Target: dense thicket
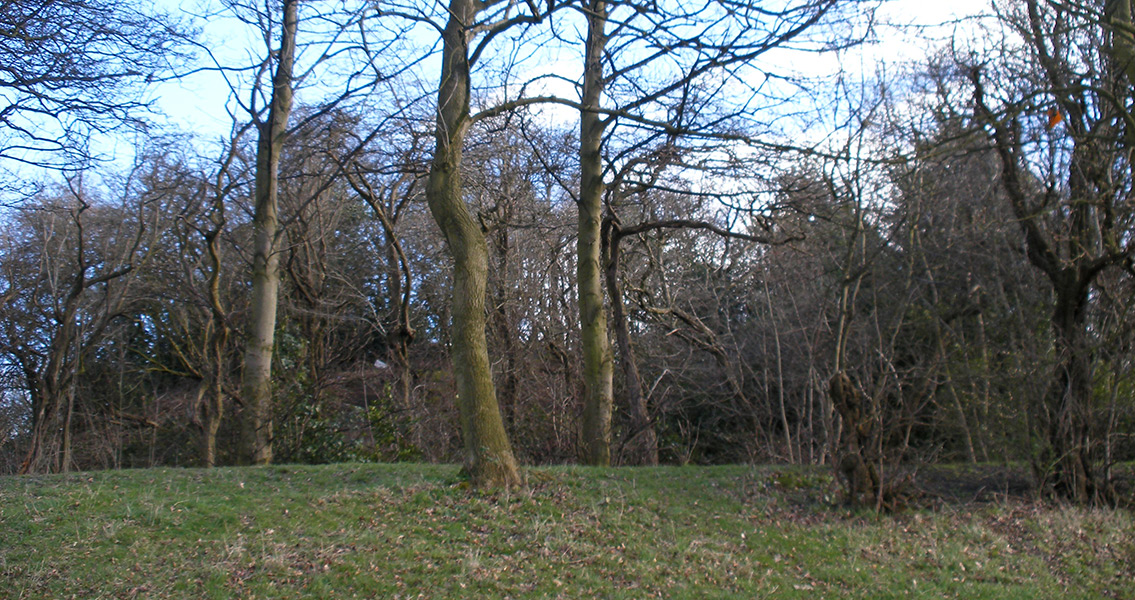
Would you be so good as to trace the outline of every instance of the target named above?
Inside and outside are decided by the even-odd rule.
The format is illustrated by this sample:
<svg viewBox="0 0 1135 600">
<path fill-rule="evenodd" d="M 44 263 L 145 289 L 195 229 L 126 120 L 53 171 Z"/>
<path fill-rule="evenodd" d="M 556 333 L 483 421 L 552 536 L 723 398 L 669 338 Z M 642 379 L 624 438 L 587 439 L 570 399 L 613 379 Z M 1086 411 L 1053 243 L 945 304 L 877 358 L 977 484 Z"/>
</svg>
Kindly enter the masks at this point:
<svg viewBox="0 0 1135 600">
<path fill-rule="evenodd" d="M 730 77 L 703 77 L 702 63 L 653 65 L 662 93 L 610 76 L 612 110 L 582 99 L 584 45 L 562 33 L 597 17 L 630 24 L 632 3 L 528 3 L 520 12 L 484 2 L 488 20 L 453 40 L 468 83 L 439 77 L 429 51 L 452 15 L 446 8 L 386 5 L 336 21 L 313 9 L 299 20 L 298 39 L 334 39 L 318 57 L 299 48 L 295 65 L 330 102 L 303 102 L 272 132 L 277 170 L 278 231 L 257 242 L 258 149 L 249 122 L 268 132 L 265 106 L 243 103 L 226 142 L 214 146 L 183 134 L 148 135 L 131 168 L 86 166 L 87 150 L 52 155 L 74 167 L 13 204 L 0 225 L 0 473 L 242 462 L 241 428 L 253 406 L 242 386 L 242 349 L 254 317 L 253 274 L 267 248 L 278 267 L 279 296 L 272 340 L 268 440 L 273 461 L 406 460 L 492 462 L 470 421 L 499 413 L 512 455 L 522 464 L 593 461 L 597 442 L 615 464 L 761 462 L 829 464 L 844 474 L 853 500 L 883 503 L 914 464 L 930 461 L 1029 462 L 1043 488 L 1082 502 L 1110 502 L 1111 466 L 1135 458 L 1135 210 L 1130 159 L 1129 11 L 1086 0 L 1078 11 L 1038 0 L 998 16 L 1004 46 L 983 56 L 932 56 L 896 82 L 768 80 L 759 93 L 738 87 L 745 73 L 772 72 L 763 58 L 738 66 L 717 55 Z M 600 262 L 588 293 L 601 293 L 614 409 L 608 435 L 584 419 L 587 390 L 577 279 L 578 204 L 586 193 Z M 650 30 L 616 49 L 647 53 L 653 40 L 696 40 L 689 27 L 736 27 L 783 18 L 810 28 L 806 52 L 835 51 L 849 40 L 837 27 L 855 16 L 838 3 L 820 2 L 772 16 L 742 2 L 745 18 L 708 23 L 669 13 L 673 36 Z M 272 57 L 250 70 L 222 65 L 215 55 L 208 64 L 229 75 L 236 102 L 248 89 L 268 100 Z M 598 189 L 581 188 L 579 111 L 604 121 L 607 133 L 589 141 Z M 491 382 L 462 366 L 472 338 L 455 315 L 484 334 Z M 556 52 L 573 56 L 569 75 L 538 70 Z M 838 121 L 809 144 L 811 114 Z M 97 117 L 136 119 L 132 100 Z M 448 106 L 447 84 L 469 92 L 468 104 Z M 71 2 L 66 9 L 111 15 L 110 6 Z M 280 45 L 278 26 L 263 27 L 266 49 Z M 7 3 L 0 22 L 54 15 L 14 13 Z M 562 76 L 576 87 L 567 96 L 548 93 Z M 335 52 L 346 33 L 335 24 L 350 23 L 351 52 Z M 156 41 L 138 38 L 131 51 L 158 52 Z M 110 24 L 129 36 L 133 12 Z M 18 71 L 20 56 L 1 54 L 5 70 Z M 491 405 L 458 396 L 467 393 L 492 394 Z M 462 239 L 474 240 L 476 253 L 460 257 Z M 168 64 L 148 55 L 131 69 Z M 271 3 L 242 14 L 276 15 Z M 1050 11 L 1067 29 L 1046 25 Z M 84 104 L 73 118 L 93 118 Z"/>
</svg>

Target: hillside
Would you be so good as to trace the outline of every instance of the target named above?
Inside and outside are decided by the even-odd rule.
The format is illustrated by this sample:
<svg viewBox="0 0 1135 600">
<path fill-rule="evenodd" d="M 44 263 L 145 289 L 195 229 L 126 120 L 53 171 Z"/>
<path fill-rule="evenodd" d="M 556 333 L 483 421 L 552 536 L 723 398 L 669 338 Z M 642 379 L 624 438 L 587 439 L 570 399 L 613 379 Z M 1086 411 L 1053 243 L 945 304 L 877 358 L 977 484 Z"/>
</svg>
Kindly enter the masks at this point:
<svg viewBox="0 0 1135 600">
<path fill-rule="evenodd" d="M 452 466 L 346 464 L 203 470 L 141 470 L 0 479 L 0 598 L 765 598 L 1135 598 L 1135 521 L 1130 513 L 1040 507 L 1017 497 L 992 503 L 948 502 L 891 516 L 850 512 L 834 503 L 835 489 L 826 471 L 735 466 L 626 469 L 542 468 L 529 470 L 526 489 L 486 494 L 466 488 Z"/>
</svg>

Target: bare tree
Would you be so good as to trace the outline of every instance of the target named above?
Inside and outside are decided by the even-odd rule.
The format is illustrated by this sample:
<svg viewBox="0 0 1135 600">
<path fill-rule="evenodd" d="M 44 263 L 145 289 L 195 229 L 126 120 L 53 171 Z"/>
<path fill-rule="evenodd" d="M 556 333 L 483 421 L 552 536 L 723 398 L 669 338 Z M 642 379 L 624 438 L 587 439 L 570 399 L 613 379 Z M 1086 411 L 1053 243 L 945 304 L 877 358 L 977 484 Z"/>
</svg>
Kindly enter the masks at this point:
<svg viewBox="0 0 1135 600">
<path fill-rule="evenodd" d="M 241 461 L 250 464 L 267 464 L 272 459 L 272 410 L 271 375 L 279 284 L 279 256 L 276 248 L 279 224 L 278 207 L 278 172 L 282 150 L 286 139 L 293 98 L 293 74 L 296 46 L 298 0 L 284 0 L 279 18 L 280 34 L 278 49 L 273 51 L 275 69 L 273 75 L 268 114 L 265 120 L 257 123 L 258 138 L 254 194 L 255 200 L 253 223 L 255 234 L 252 259 L 252 297 L 250 308 L 252 316 L 247 330 L 241 391 L 242 414 Z"/>
<path fill-rule="evenodd" d="M 452 332 L 453 355 L 465 448 L 464 467 L 477 485 L 512 485 L 520 483 L 517 466 L 502 420 L 491 371 L 485 334 L 485 309 L 488 251 L 484 235 L 462 196 L 461 167 L 466 133 L 476 120 L 507 111 L 508 105 L 500 105 L 477 115 L 470 115 L 471 68 L 495 37 L 511 28 L 528 26 L 542 20 L 553 7 L 539 8 L 533 3 L 526 6 L 533 11 L 512 13 L 513 3 L 451 0 L 442 34 L 442 66 L 439 85 L 434 153 L 426 189 L 426 197 L 434 218 L 444 235 L 454 262 Z"/>
<path fill-rule="evenodd" d="M 138 180 L 156 165 L 140 165 L 123 190 L 119 207 L 95 200 L 78 179 L 73 179 L 57 198 L 46 198 L 16 215 L 26 235 L 24 249 L 4 258 L 25 263 L 7 276 L 11 300 L 5 307 L 3 351 L 20 366 L 31 409 L 28 447 L 19 471 L 25 473 L 71 470 L 73 464 L 71 450 L 76 384 L 84 357 L 102 340 L 109 325 L 125 311 L 136 268 L 154 251 L 153 240 L 164 226 L 160 211 L 155 209 L 169 190 L 138 190 Z"/>
<path fill-rule="evenodd" d="M 1051 323 L 1056 360 L 1053 377 L 1036 410 L 1044 448 L 1034 459 L 1040 482 L 1060 496 L 1077 503 L 1096 504 L 1114 501 L 1114 491 L 1104 475 L 1102 440 L 1107 434 L 1094 419 L 1093 342 L 1089 324 L 1093 292 L 1101 275 L 1112 268 L 1131 268 L 1135 245 L 1130 233 L 1133 221 L 1130 154 L 1135 120 L 1128 107 L 1132 96 L 1131 59 L 1133 55 L 1131 5 L 1127 1 L 1069 3 L 1029 0 L 1023 6 L 1008 8 L 1002 16 L 1020 38 L 1026 60 L 971 67 L 974 108 L 1000 159 L 1002 185 L 1027 246 L 1028 260 L 1047 277 L 1053 294 Z M 1048 111 L 1045 120 L 1031 116 Z"/>
<path fill-rule="evenodd" d="M 588 21 L 581 92 L 579 218 L 577 280 L 584 364 L 583 459 L 590 464 L 605 465 L 610 463 L 611 415 L 613 405 L 612 360 L 603 294 L 601 222 L 603 217 L 604 177 L 644 145 L 671 138 L 742 139 L 736 122 L 750 113 L 760 92 L 744 81 L 746 67 L 767 53 L 801 39 L 840 4 L 837 0 L 809 0 L 771 9 L 756 3 L 707 3 L 694 10 L 675 5 L 625 3 L 587 0 L 578 7 Z M 607 138 L 617 124 L 635 133 L 623 134 L 639 140 L 628 148 L 612 148 Z M 732 103 L 710 101 L 713 94 L 738 94 L 742 100 Z M 603 154 L 605 143 L 610 164 L 604 165 Z"/>
<path fill-rule="evenodd" d="M 178 383 L 172 385 L 173 390 L 155 389 L 155 395 L 175 393 L 185 379 L 192 382 L 188 397 L 189 426 L 196 434 L 199 465 L 209 468 L 218 465 L 217 438 L 226 409 L 226 400 L 237 395 L 230 382 L 235 362 L 231 345 L 232 329 L 233 277 L 238 271 L 230 248 L 232 237 L 228 208 L 232 195 L 245 192 L 249 165 L 241 159 L 241 138 L 250 126 L 233 133 L 214 166 L 195 166 L 188 161 L 169 165 L 164 178 L 177 183 L 178 192 L 164 210 L 179 216 L 161 241 L 167 252 L 151 261 L 142 283 L 147 300 L 136 309 L 135 318 L 148 320 L 166 342 L 156 349 L 141 343 L 131 350 L 144 361 L 145 373 L 171 375 Z"/>
<path fill-rule="evenodd" d="M 183 58 L 189 31 L 181 22 L 149 4 L 103 0 L 26 0 L 0 3 L 0 125 L 0 165 L 13 166 L 20 164 L 53 169 L 78 170 L 100 153 L 91 143 L 100 135 L 124 126 L 142 126 L 148 103 L 143 94 L 149 83 L 171 76 Z"/>
</svg>

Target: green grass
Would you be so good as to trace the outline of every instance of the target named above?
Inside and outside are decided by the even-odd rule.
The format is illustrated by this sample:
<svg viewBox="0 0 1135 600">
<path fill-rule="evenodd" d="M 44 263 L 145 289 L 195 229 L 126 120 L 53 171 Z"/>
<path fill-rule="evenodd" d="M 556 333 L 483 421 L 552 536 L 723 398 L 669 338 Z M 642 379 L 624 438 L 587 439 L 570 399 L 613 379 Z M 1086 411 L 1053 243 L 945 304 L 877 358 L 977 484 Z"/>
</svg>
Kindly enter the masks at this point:
<svg viewBox="0 0 1135 600">
<path fill-rule="evenodd" d="M 469 489 L 458 480 L 456 467 L 400 464 L 100 472 L 58 476 L 0 478 L 0 598 L 846 598 L 1135 598 L 1135 520 L 1129 512 L 1061 509 L 1014 501 L 1000 504 L 947 505 L 933 511 L 912 510 L 892 517 L 852 512 L 833 503 L 837 491 L 824 470 L 741 467 L 622 469 L 532 468 L 526 489 L 488 494 Z"/>
</svg>

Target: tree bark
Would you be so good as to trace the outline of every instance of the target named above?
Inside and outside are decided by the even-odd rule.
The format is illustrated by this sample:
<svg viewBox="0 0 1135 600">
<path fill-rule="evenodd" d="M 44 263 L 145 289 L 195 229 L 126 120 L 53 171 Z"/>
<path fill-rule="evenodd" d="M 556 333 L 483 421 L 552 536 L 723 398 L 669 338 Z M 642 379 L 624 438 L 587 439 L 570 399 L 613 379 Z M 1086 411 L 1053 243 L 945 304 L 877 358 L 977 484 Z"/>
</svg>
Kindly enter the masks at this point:
<svg viewBox="0 0 1135 600">
<path fill-rule="evenodd" d="M 243 407 L 241 422 L 240 461 L 246 464 L 268 464 L 272 458 L 272 403 L 271 374 L 279 283 L 279 259 L 276 250 L 279 223 L 278 214 L 278 171 L 293 99 L 293 68 L 295 56 L 298 0 L 284 0 L 281 38 L 267 121 L 259 124 L 255 183 L 254 246 L 253 250 L 251 316 L 245 346 L 241 399 Z"/>
<path fill-rule="evenodd" d="M 643 394 L 643 386 L 632 345 L 622 291 L 618 276 L 621 236 L 613 219 L 607 219 L 604 224 L 607 253 L 605 276 L 608 296 L 610 300 L 623 377 L 623 402 L 630 417 L 630 430 L 627 435 L 624 451 L 628 463 L 643 466 L 655 466 L 659 463 L 657 435 L 650 417 L 647 399 Z"/>
<path fill-rule="evenodd" d="M 581 444 L 581 456 L 586 464 L 602 466 L 610 465 L 611 425 L 613 402 L 613 366 L 603 294 L 601 251 L 602 198 L 604 190 L 602 163 L 600 150 L 606 122 L 599 111 L 604 84 L 602 59 L 606 41 L 607 3 L 602 0 L 589 0 L 587 7 L 588 32 L 586 48 L 580 131 L 580 167 L 581 173 L 578 214 L 577 267 L 578 305 L 580 314 L 584 393 Z"/>
<path fill-rule="evenodd" d="M 880 433 L 876 422 L 877 410 L 874 400 L 861 392 L 844 371 L 839 371 L 829 380 L 829 395 L 841 417 L 843 426 L 836 455 L 836 467 L 843 480 L 849 503 L 858 506 L 876 505 L 883 493 L 877 448 L 880 441 Z"/>
<path fill-rule="evenodd" d="M 89 207 L 84 200 L 79 199 L 79 206 L 71 212 L 77 240 L 75 276 L 62 303 L 62 310 L 52 315 L 59 326 L 50 339 L 46 367 L 40 372 L 31 367 L 25 367 L 25 371 L 36 384 L 30 385 L 34 410 L 32 422 L 31 445 L 19 470 L 20 474 L 48 472 L 59 468 L 59 431 L 64 425 L 59 422 L 68 401 L 65 392 L 69 387 L 77 369 L 78 354 L 83 350 L 77 326 L 83 295 L 94 283 L 87 275 L 88 263 L 85 255 L 83 215 Z M 122 271 L 95 280 L 108 280 L 126 272 Z"/>
<path fill-rule="evenodd" d="M 1102 498 L 1104 483 L 1093 469 L 1093 450 L 1090 437 L 1090 407 L 1092 403 L 1091 364 L 1092 360 L 1086 337 L 1086 309 L 1088 286 L 1074 277 L 1069 277 L 1060 286 L 1056 281 L 1056 304 L 1052 320 L 1055 335 L 1054 346 L 1057 357 L 1056 371 L 1044 400 L 1043 422 L 1047 429 L 1051 455 L 1042 458 L 1046 463 L 1043 473 L 1050 473 L 1052 485 L 1059 496 L 1080 504 L 1091 504 Z"/>
<path fill-rule="evenodd" d="M 201 425 L 200 447 L 202 466 L 210 468 L 217 464 L 216 449 L 216 438 L 224 412 L 224 384 L 228 342 L 231 332 L 222 302 L 220 289 L 222 264 L 221 259 L 220 236 L 226 221 L 223 197 L 218 194 L 214 203 L 214 228 L 205 234 L 209 264 L 209 298 L 212 335 L 211 354 L 211 371 L 203 388 L 204 396 L 199 404 L 199 414 Z"/>
<path fill-rule="evenodd" d="M 500 367 L 501 384 L 498 396 L 505 421 L 510 429 L 514 428 L 517 411 L 519 379 L 517 372 L 519 366 L 517 338 L 509 305 L 507 287 L 511 246 L 506 209 L 506 218 L 497 227 L 494 237 L 494 245 L 497 257 L 498 281 L 494 291 L 494 309 L 491 316 L 498 341 L 503 351 L 498 363 Z"/>
<path fill-rule="evenodd" d="M 32 404 L 38 407 L 34 413 L 30 448 L 19 470 L 21 474 L 49 472 L 57 467 L 56 447 L 60 416 L 66 401 L 64 392 L 70 378 L 74 376 L 74 360 L 67 357 L 76 341 L 76 329 L 75 322 L 78 317 L 79 303 L 82 294 L 88 287 L 84 272 L 81 268 L 63 304 L 63 311 L 57 318 L 61 325 L 57 333 L 51 340 L 47 366 L 42 375 L 37 375 L 39 395 L 39 401 Z"/>
<path fill-rule="evenodd" d="M 470 27 L 475 21 L 482 4 L 476 0 L 450 0 L 449 19 L 443 33 L 443 60 L 438 99 L 434 154 L 426 190 L 427 202 L 434 218 L 446 239 L 454 264 L 452 311 L 452 352 L 464 446 L 464 469 L 475 485 L 484 487 L 517 485 L 520 481 L 519 473 L 499 409 L 487 350 L 485 308 L 488 265 L 488 252 L 485 237 L 465 202 L 462 193 L 461 168 L 464 140 L 470 124 L 470 68 L 469 51 Z"/>
<path fill-rule="evenodd" d="M 773 331 L 777 373 L 777 392 L 779 412 L 789 464 L 797 462 L 793 452 L 793 446 L 790 427 L 787 415 L 784 394 L 785 381 L 784 380 L 782 354 L 779 325 L 773 311 L 774 309 L 766 276 L 762 281 Z"/>
</svg>

